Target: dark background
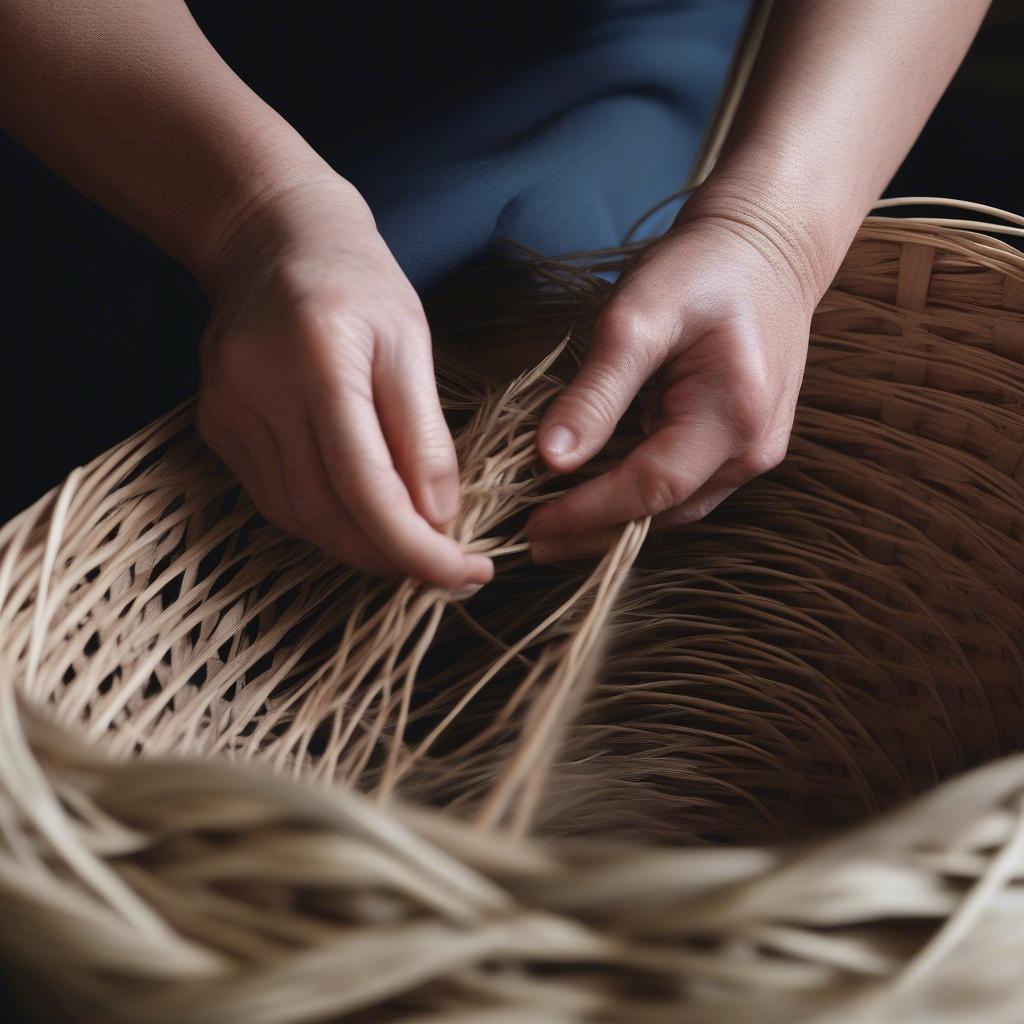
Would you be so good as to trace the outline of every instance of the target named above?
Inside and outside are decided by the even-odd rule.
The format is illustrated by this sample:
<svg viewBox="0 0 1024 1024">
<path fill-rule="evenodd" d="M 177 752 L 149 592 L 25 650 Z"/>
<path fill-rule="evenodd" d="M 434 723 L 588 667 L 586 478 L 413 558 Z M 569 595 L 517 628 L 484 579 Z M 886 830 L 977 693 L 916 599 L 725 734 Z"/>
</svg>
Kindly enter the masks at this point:
<svg viewBox="0 0 1024 1024">
<path fill-rule="evenodd" d="M 0 523 L 59 481 L 68 472 L 190 394 L 196 388 L 194 351 L 207 313 L 204 299 L 187 275 L 156 250 L 77 195 L 12 142 L 0 136 L 5 202 L 2 344 L 0 352 Z M 891 195 L 931 195 L 964 198 L 1020 212 L 1024 206 L 1022 121 L 1024 117 L 1024 0 L 997 0 L 965 63 L 887 193 Z"/>
</svg>

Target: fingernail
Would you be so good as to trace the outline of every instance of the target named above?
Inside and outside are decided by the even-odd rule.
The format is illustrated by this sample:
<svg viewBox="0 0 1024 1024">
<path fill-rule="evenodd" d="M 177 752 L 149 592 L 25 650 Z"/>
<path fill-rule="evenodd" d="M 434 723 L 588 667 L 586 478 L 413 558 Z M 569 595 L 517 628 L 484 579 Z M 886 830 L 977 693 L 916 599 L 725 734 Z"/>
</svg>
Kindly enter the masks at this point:
<svg viewBox="0 0 1024 1024">
<path fill-rule="evenodd" d="M 434 525 L 444 525 L 450 522 L 457 514 L 460 492 L 459 480 L 454 476 L 449 476 L 435 481 L 427 487 L 425 494 L 426 510 L 427 517 Z"/>
<path fill-rule="evenodd" d="M 546 432 L 542 441 L 542 445 L 546 453 L 552 456 L 559 457 L 571 454 L 578 446 L 579 440 L 575 433 L 569 428 L 560 424 L 552 427 Z"/>
<path fill-rule="evenodd" d="M 492 560 L 486 556 L 482 555 L 472 555 L 467 558 L 469 571 L 470 583 L 474 585 L 482 585 L 487 583 L 493 578 L 494 572 L 494 566 Z"/>
<path fill-rule="evenodd" d="M 457 600 L 464 600 L 471 597 L 482 589 L 482 584 L 467 584 L 462 587 L 452 592 L 452 597 Z"/>
<path fill-rule="evenodd" d="M 562 544 L 556 540 L 541 540 L 530 543 L 530 554 L 533 561 L 538 564 L 547 564 L 559 560 Z"/>
</svg>

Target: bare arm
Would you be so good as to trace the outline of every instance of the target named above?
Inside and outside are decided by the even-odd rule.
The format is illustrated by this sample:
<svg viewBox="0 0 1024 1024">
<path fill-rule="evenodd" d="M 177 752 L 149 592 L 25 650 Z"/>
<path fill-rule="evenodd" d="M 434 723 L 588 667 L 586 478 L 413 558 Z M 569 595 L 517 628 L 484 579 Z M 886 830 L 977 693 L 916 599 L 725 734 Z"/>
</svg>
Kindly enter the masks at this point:
<svg viewBox="0 0 1024 1024">
<path fill-rule="evenodd" d="M 5 127 L 74 185 L 160 245 L 193 273 L 210 296 L 214 311 L 201 348 L 202 382 L 197 421 L 204 436 L 238 475 L 264 515 L 351 565 L 377 572 L 403 571 L 455 590 L 484 583 L 493 572 L 489 558 L 467 554 L 442 531 L 457 509 L 459 487 L 455 454 L 434 386 L 429 330 L 418 298 L 380 237 L 363 198 L 227 67 L 202 34 L 182 0 L 4 0 L 0 6 L 0 99 Z"/>
<path fill-rule="evenodd" d="M 212 49 L 182 0 L 4 0 L 0 20 L 0 90 L 5 128 L 76 187 L 165 249 L 208 285 L 217 248 L 231 227 L 262 196 L 317 177 L 337 177 L 291 126 L 244 84 Z"/>
<path fill-rule="evenodd" d="M 984 0 L 776 0 L 760 56 L 721 158 L 706 182 L 686 204 L 672 229 L 623 277 L 595 327 L 588 356 L 576 378 L 550 407 L 540 428 L 540 452 L 555 470 L 573 471 L 601 449 L 621 415 L 649 377 L 657 384 L 648 414 L 654 430 L 619 466 L 535 512 L 529 527 L 535 558 L 546 561 L 593 553 L 606 546 L 613 524 L 650 514 L 663 526 L 682 525 L 702 517 L 744 482 L 777 464 L 785 454 L 802 376 L 812 311 L 834 276 L 861 221 L 906 154 L 963 57 L 988 6 Z"/>
<path fill-rule="evenodd" d="M 721 158 L 701 201 L 738 209 L 746 198 L 759 204 L 758 226 L 772 217 L 785 224 L 823 257 L 817 284 L 824 291 L 841 262 L 860 222 L 898 169 L 959 66 L 989 6 L 989 0 L 849 0 L 776 0 L 758 60 Z"/>
</svg>

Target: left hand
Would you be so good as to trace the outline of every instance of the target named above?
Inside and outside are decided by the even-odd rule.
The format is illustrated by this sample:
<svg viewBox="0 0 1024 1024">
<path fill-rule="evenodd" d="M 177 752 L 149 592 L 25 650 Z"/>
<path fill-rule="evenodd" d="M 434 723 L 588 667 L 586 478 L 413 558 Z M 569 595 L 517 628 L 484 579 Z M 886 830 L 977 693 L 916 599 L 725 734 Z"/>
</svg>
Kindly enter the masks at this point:
<svg viewBox="0 0 1024 1024">
<path fill-rule="evenodd" d="M 527 528 L 535 561 L 546 562 L 597 555 L 606 550 L 623 522 L 651 515 L 656 527 L 682 526 L 701 519 L 744 483 L 779 464 L 786 452 L 806 357 L 811 315 L 835 267 L 820 259 L 809 239 L 773 228 L 780 220 L 755 217 L 749 203 L 737 202 L 729 211 L 698 214 L 684 210 L 674 227 L 627 269 L 595 324 L 585 361 L 575 378 L 549 406 L 538 432 L 540 452 L 549 466 L 562 474 L 577 470 L 604 446 L 624 413 L 645 383 L 652 386 L 643 406 L 648 435 L 617 467 L 580 485 L 534 513 Z"/>
</svg>

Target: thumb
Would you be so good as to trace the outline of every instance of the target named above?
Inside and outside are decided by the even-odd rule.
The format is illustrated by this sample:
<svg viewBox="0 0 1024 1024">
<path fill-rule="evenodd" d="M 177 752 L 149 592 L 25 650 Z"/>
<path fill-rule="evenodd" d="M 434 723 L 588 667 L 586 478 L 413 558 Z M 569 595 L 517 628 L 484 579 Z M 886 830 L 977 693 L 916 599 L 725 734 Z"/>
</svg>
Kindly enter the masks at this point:
<svg viewBox="0 0 1024 1024">
<path fill-rule="evenodd" d="M 652 344 L 648 318 L 626 307 L 613 297 L 596 320 L 583 363 L 575 377 L 554 400 L 548 408 L 538 430 L 538 447 L 546 463 L 557 472 L 571 472 L 583 465 L 605 445 L 635 396 L 656 368 L 658 345 Z"/>
</svg>

